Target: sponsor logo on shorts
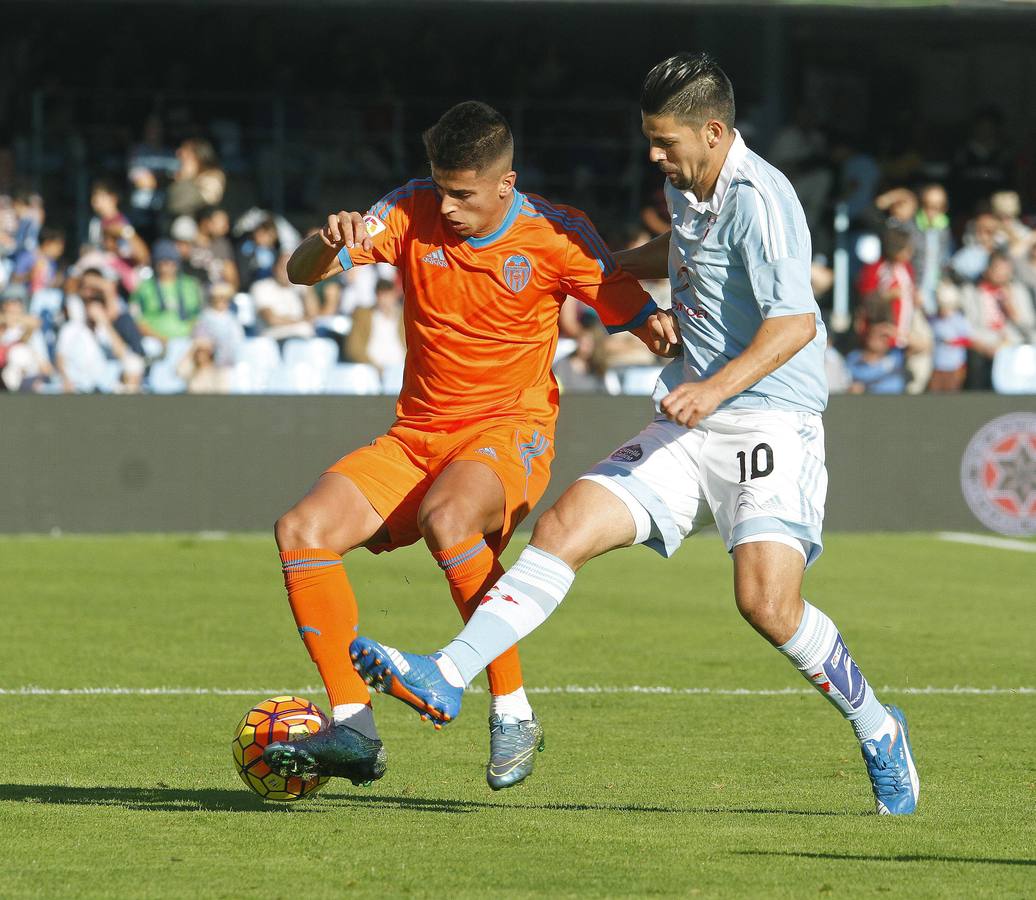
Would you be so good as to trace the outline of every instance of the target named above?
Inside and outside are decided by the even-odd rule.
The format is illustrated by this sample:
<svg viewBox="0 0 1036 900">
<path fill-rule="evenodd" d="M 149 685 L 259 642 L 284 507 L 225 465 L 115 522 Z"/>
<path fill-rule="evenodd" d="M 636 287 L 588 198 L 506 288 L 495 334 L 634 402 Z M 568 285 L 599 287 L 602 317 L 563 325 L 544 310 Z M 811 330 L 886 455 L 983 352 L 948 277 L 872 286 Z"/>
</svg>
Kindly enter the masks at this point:
<svg viewBox="0 0 1036 900">
<path fill-rule="evenodd" d="M 367 214 L 363 218 L 367 233 L 371 238 L 386 230 L 386 225 L 377 217 L 371 214 Z"/>
<path fill-rule="evenodd" d="M 999 417 L 987 423 L 973 437 L 966 448 L 961 465 L 961 482 L 963 496 L 972 512 L 983 525 L 1002 534 L 1024 536 L 1036 534 L 1036 413 L 1014 413 Z"/>
<path fill-rule="evenodd" d="M 486 456 L 495 460 L 497 460 L 498 456 L 494 448 L 490 447 L 484 447 L 476 450 L 475 453 L 477 454 Z"/>
<path fill-rule="evenodd" d="M 610 458 L 615 461 L 620 462 L 635 462 L 641 459 L 643 455 L 643 451 L 641 445 L 637 444 L 627 445 L 615 451 Z"/>
<path fill-rule="evenodd" d="M 532 266 L 527 256 L 516 254 L 508 257 L 504 262 L 502 272 L 505 283 L 515 293 L 521 292 L 531 279 L 532 271 Z"/>
</svg>

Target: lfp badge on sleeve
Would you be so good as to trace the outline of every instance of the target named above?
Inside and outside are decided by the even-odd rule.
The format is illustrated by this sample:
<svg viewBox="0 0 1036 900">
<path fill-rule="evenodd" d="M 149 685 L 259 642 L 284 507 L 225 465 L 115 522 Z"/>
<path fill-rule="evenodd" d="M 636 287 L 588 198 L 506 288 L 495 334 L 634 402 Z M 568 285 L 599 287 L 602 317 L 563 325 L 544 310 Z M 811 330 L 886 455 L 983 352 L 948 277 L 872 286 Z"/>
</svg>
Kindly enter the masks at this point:
<svg viewBox="0 0 1036 900">
<path fill-rule="evenodd" d="M 532 266 L 529 260 L 523 255 L 510 255 L 503 263 L 503 278 L 508 287 L 515 293 L 521 292 L 528 283 L 532 274 Z"/>
<path fill-rule="evenodd" d="M 1036 413 L 1013 413 L 991 420 L 973 436 L 964 453 L 961 468 L 962 493 L 971 511 L 988 528 L 1005 535 L 1026 536 L 1036 534 Z"/>
</svg>

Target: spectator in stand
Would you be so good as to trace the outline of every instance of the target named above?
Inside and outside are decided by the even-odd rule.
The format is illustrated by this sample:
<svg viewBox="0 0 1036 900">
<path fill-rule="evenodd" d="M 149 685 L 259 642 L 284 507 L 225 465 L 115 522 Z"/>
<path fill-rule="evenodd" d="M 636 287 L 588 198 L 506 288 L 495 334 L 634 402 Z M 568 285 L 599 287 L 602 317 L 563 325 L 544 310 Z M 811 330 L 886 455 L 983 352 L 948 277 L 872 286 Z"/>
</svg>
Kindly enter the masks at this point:
<svg viewBox="0 0 1036 900">
<path fill-rule="evenodd" d="M 83 271 L 77 282 L 72 278 L 67 287 L 73 288 L 85 305 L 100 299 L 105 303 L 109 321 L 115 330 L 131 352 L 142 358 L 146 355 L 144 349 L 140 330 L 127 305 L 119 295 L 116 276 L 112 273 L 96 268 L 90 268 Z"/>
<path fill-rule="evenodd" d="M 906 386 L 905 352 L 895 345 L 896 327 L 892 322 L 875 322 L 869 323 L 864 335 L 862 348 L 850 352 L 845 360 L 852 382 L 848 392 L 856 394 L 868 393 L 877 394 L 903 394 Z"/>
<path fill-rule="evenodd" d="M 135 229 L 142 235 L 142 239 L 149 243 L 157 238 L 163 209 L 165 205 L 165 194 L 154 171 L 141 166 L 133 166 L 129 171 L 128 177 L 131 188 L 128 209 L 128 216 Z"/>
<path fill-rule="evenodd" d="M 274 268 L 280 251 L 276 222 L 270 217 L 260 220 L 251 233 L 241 244 L 238 268 L 240 275 L 242 289 L 249 291 L 255 282 L 272 277 Z"/>
<path fill-rule="evenodd" d="M 915 231 L 913 265 L 918 289 L 925 312 L 930 316 L 937 313 L 936 292 L 953 252 L 953 242 L 948 213 L 948 199 L 944 186 L 933 183 L 924 186 L 919 193 L 920 207 L 914 218 Z"/>
<path fill-rule="evenodd" d="M 15 260 L 11 278 L 11 282 L 24 283 L 27 287 L 30 296 L 42 289 L 56 286 L 58 282 L 60 260 L 65 251 L 65 234 L 58 230 L 45 226 L 40 230 L 38 246 L 33 250 L 23 250 Z"/>
<path fill-rule="evenodd" d="M 180 165 L 175 152 L 166 145 L 164 138 L 164 127 L 161 116 L 155 112 L 148 116 L 143 125 L 141 141 L 130 149 L 127 161 L 127 169 L 130 173 L 135 168 L 143 168 L 157 175 L 171 177 L 175 175 Z"/>
<path fill-rule="evenodd" d="M 895 327 L 895 344 L 902 348 L 908 343 L 915 308 L 916 288 L 911 261 L 913 256 L 913 240 L 910 232 L 897 228 L 887 228 L 881 239 L 881 256 L 878 260 L 862 267 L 857 280 L 857 289 L 865 311 L 874 306 L 869 302 L 874 294 L 887 306 Z"/>
<path fill-rule="evenodd" d="M 986 211 L 976 216 L 966 227 L 964 237 L 964 245 L 952 256 L 950 266 L 959 279 L 972 283 L 977 282 L 987 268 L 991 254 L 998 249 L 998 236 L 1000 232 L 1000 225 L 996 217 Z"/>
<path fill-rule="evenodd" d="M 88 225 L 88 243 L 98 248 L 106 246 L 106 238 L 115 238 L 114 251 L 123 259 L 133 265 L 142 265 L 147 263 L 150 257 L 147 245 L 137 233 L 130 221 L 120 210 L 120 202 L 118 193 L 110 183 L 99 179 L 93 184 L 90 201 L 94 214 Z"/>
<path fill-rule="evenodd" d="M 45 212 L 42 199 L 39 195 L 24 190 L 16 193 L 13 198 L 12 207 L 14 230 L 8 241 L 7 255 L 17 258 L 22 252 L 35 250 L 38 243 L 38 237 L 45 218 Z"/>
<path fill-rule="evenodd" d="M 887 228 L 882 239 L 882 256 L 875 262 L 864 267 L 859 274 L 857 285 L 861 300 L 861 310 L 864 320 L 861 331 L 866 332 L 872 323 L 888 320 L 894 325 L 893 346 L 903 352 L 905 365 L 909 374 L 908 393 L 920 393 L 926 388 L 931 375 L 931 330 L 924 315 L 920 312 L 911 261 L 913 254 L 913 237 L 909 232 L 899 228 Z"/>
<path fill-rule="evenodd" d="M 972 328 L 961 310 L 960 289 L 950 281 L 945 279 L 939 283 L 936 292 L 938 314 L 931 322 L 934 341 L 933 372 L 929 387 L 929 392 L 959 392 L 963 387 L 967 372 L 967 351 L 971 344 Z"/>
<path fill-rule="evenodd" d="M 315 333 L 313 322 L 319 312 L 319 304 L 312 286 L 292 284 L 287 275 L 287 263 L 291 253 L 283 253 L 277 258 L 272 277 L 259 280 L 252 285 L 251 292 L 259 317 L 265 325 L 263 334 L 276 340 L 313 337 Z"/>
<path fill-rule="evenodd" d="M 7 288 L 0 297 L 0 389 L 11 391 L 32 391 L 41 385 L 52 373 L 45 343 L 40 332 L 40 321 L 27 313 L 25 303 L 27 295 L 24 286 L 16 285 Z"/>
<path fill-rule="evenodd" d="M 167 192 L 166 209 L 171 216 L 188 215 L 195 216 L 202 208 L 221 204 L 227 180 L 219 165 L 214 149 L 208 141 L 197 139 L 190 139 L 183 142 L 177 150 L 177 158 L 180 164 L 173 181 Z"/>
<path fill-rule="evenodd" d="M 245 338 L 243 327 L 232 309 L 234 289 L 229 283 L 221 282 L 212 286 L 209 296 L 209 303 L 201 314 L 193 332 L 195 338 L 204 337 L 210 339 L 213 345 L 215 366 L 230 370 L 236 363 Z"/>
<path fill-rule="evenodd" d="M 189 349 L 177 365 L 177 375 L 187 383 L 187 392 L 193 394 L 224 394 L 230 391 L 232 369 L 217 365 L 216 360 L 216 346 L 214 341 L 205 334 L 197 334 L 193 340 Z"/>
<path fill-rule="evenodd" d="M 183 214 L 172 221 L 169 237 L 175 245 L 179 254 L 180 272 L 196 279 L 206 288 L 209 286 L 209 270 L 196 258 L 198 226 L 194 218 Z"/>
<path fill-rule="evenodd" d="M 387 369 L 403 365 L 406 353 L 404 325 L 402 311 L 402 298 L 393 281 L 383 280 L 377 283 L 375 290 L 375 306 L 357 308 L 353 314 L 353 324 L 346 343 L 346 355 L 351 361 L 372 364 L 382 372 Z"/>
<path fill-rule="evenodd" d="M 1036 241 L 1036 232 L 1020 221 L 1021 205 L 1018 193 L 1014 191 L 1002 191 L 993 194 L 990 200 L 990 212 L 997 220 L 999 228 L 998 235 L 998 245 L 1014 259 L 1025 258 Z"/>
<path fill-rule="evenodd" d="M 59 330 L 56 353 L 56 366 L 65 392 L 86 393 L 113 389 L 128 393 L 139 392 L 144 370 L 142 359 L 132 353 L 113 326 L 104 297 L 95 297 L 85 302 L 74 296 L 66 297 L 64 325 Z M 111 384 L 108 361 L 119 362 L 117 383 Z"/>
<path fill-rule="evenodd" d="M 962 292 L 962 308 L 973 330 L 971 345 L 969 352 L 966 386 L 970 389 L 987 390 L 992 389 L 992 359 L 1001 347 L 1033 341 L 1036 324 L 1032 301 L 1026 288 L 1015 279 L 1013 262 L 1007 254 L 997 251 L 990 255 L 986 270 L 976 286 L 966 285 Z"/>
<path fill-rule="evenodd" d="M 209 284 L 227 283 L 236 290 L 240 283 L 233 247 L 228 237 L 230 226 L 229 216 L 224 209 L 214 206 L 208 206 L 199 211 L 197 218 L 197 234 L 195 240 L 194 258 L 196 266 L 207 270 Z"/>
<path fill-rule="evenodd" d="M 897 187 L 889 190 L 876 197 L 874 202 L 877 209 L 885 215 L 884 228 L 889 229 L 895 229 L 911 232 L 915 227 L 915 219 L 918 209 L 918 199 L 912 190 L 902 187 Z"/>
<path fill-rule="evenodd" d="M 1003 117 L 999 110 L 988 108 L 978 111 L 972 122 L 969 138 L 954 158 L 951 179 L 951 193 L 956 208 L 968 215 L 975 214 L 978 203 L 994 192 L 1011 188 L 1010 175 L 1012 164 L 1012 153 L 1002 135 Z"/>
<path fill-rule="evenodd" d="M 607 371 L 606 355 L 604 351 L 605 343 L 597 329 L 585 328 L 578 337 L 575 351 L 555 363 L 553 370 L 563 393 L 597 393 L 606 392 L 605 375 Z"/>
<path fill-rule="evenodd" d="M 1032 298 L 1036 299 L 1036 241 L 1030 247 L 1027 253 L 1016 260 L 1016 276 L 1028 289 Z"/>
<path fill-rule="evenodd" d="M 202 287 L 198 280 L 180 272 L 180 253 L 171 241 L 163 240 L 156 244 L 153 252 L 155 271 L 153 276 L 140 284 L 130 299 L 137 312 L 137 321 L 142 335 L 160 340 L 164 346 L 171 338 L 188 336 L 204 305 Z"/>
</svg>

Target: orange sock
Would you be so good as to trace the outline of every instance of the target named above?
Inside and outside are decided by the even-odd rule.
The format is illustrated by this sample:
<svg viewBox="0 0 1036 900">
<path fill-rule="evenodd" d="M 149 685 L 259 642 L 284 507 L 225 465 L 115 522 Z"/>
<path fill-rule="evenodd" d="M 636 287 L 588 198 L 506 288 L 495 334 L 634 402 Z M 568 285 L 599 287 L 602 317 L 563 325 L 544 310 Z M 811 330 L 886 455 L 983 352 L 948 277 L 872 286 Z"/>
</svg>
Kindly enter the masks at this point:
<svg viewBox="0 0 1036 900">
<path fill-rule="evenodd" d="M 484 595 L 503 574 L 503 569 L 486 543 L 483 535 L 478 534 L 442 551 L 432 553 L 448 580 L 452 597 L 465 622 L 469 619 Z M 523 680 L 517 646 L 512 646 L 491 663 L 486 670 L 491 694 L 497 696 L 508 694 L 523 686 Z"/>
<path fill-rule="evenodd" d="M 280 554 L 285 584 L 293 614 L 300 634 L 319 672 L 332 707 L 351 703 L 370 704 L 370 696 L 366 685 L 353 668 L 349 656 L 348 645 L 356 636 L 358 617 L 356 600 L 339 555 L 329 550 L 312 548 L 286 551 Z"/>
</svg>

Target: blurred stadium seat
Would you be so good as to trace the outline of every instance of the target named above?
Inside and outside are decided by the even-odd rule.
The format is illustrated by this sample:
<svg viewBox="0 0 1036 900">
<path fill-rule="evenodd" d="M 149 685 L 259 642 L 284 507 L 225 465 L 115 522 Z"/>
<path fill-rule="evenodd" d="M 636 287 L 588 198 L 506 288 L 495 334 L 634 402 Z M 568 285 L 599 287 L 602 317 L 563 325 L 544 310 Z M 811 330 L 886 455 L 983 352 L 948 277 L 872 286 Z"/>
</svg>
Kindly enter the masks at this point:
<svg viewBox="0 0 1036 900">
<path fill-rule="evenodd" d="M 377 369 L 369 364 L 359 363 L 341 363 L 334 366 L 328 374 L 324 387 L 324 392 L 331 394 L 373 395 L 382 393 L 382 383 Z"/>
<path fill-rule="evenodd" d="M 403 381 L 404 367 L 400 365 L 386 368 L 381 376 L 382 386 L 381 393 L 390 396 L 398 396 L 402 389 Z"/>
<path fill-rule="evenodd" d="M 1001 394 L 1036 394 L 1036 345 L 1026 344 L 1014 346 L 1004 347 L 997 351 L 993 361 L 992 378 L 994 390 Z"/>
<path fill-rule="evenodd" d="M 652 394 L 658 377 L 663 368 L 662 366 L 634 366 L 624 369 L 621 373 L 622 394 L 643 396 Z"/>
</svg>

